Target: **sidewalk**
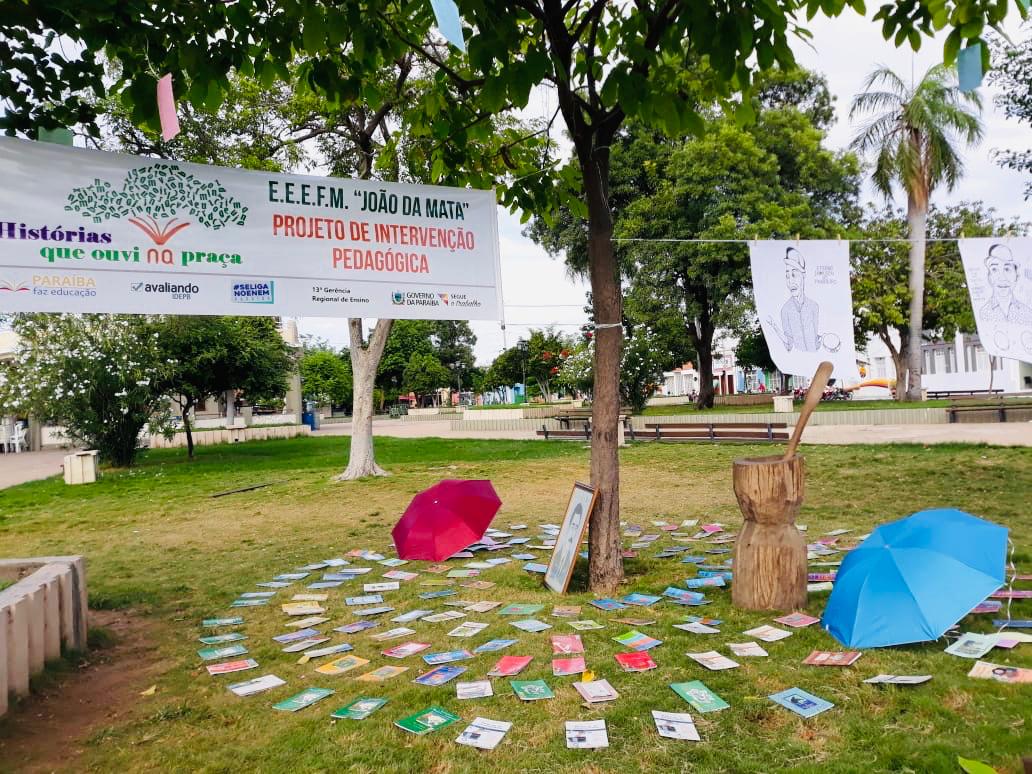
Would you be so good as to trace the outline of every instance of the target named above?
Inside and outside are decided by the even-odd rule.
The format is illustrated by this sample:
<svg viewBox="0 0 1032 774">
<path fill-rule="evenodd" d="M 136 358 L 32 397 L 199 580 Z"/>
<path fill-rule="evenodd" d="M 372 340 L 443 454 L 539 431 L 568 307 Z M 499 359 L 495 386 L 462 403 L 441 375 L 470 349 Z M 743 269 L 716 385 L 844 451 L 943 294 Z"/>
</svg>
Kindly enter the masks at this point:
<svg viewBox="0 0 1032 774">
<path fill-rule="evenodd" d="M 818 426 L 808 425 L 803 434 L 803 442 L 807 443 L 844 445 L 853 444 L 917 443 L 924 444 L 961 443 L 981 443 L 1003 446 L 1032 446 L 1032 423 L 972 423 L 909 425 L 830 425 Z"/>
<path fill-rule="evenodd" d="M 50 477 L 62 473 L 63 457 L 70 453 L 68 450 L 61 449 L 34 452 L 12 453 L 0 454 L 0 489 L 31 481 Z"/>
</svg>

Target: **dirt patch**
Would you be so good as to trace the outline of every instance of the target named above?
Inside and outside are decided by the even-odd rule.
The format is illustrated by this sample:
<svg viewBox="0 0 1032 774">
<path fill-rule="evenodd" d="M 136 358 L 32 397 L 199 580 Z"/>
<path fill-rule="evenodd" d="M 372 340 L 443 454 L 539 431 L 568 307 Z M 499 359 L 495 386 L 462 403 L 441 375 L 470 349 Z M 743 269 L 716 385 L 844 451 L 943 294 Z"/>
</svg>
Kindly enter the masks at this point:
<svg viewBox="0 0 1032 774">
<path fill-rule="evenodd" d="M 139 706 L 138 694 L 151 684 L 160 666 L 151 634 L 152 625 L 143 617 L 130 611 L 90 611 L 90 627 L 102 627 L 114 635 L 115 642 L 109 646 L 92 650 L 72 667 L 45 677 L 45 685 L 12 710 L 0 725 L 0 770 L 38 774 L 74 768 L 86 740 L 99 728 L 122 722 Z"/>
</svg>

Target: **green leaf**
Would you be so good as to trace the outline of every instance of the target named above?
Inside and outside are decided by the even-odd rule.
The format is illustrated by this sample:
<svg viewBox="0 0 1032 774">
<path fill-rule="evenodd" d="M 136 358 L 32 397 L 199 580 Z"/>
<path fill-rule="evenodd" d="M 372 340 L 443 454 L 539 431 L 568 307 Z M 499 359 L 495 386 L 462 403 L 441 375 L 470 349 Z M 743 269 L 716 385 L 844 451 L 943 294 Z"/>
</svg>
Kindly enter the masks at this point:
<svg viewBox="0 0 1032 774">
<path fill-rule="evenodd" d="M 504 106 L 506 97 L 506 79 L 500 75 L 493 75 L 488 77 L 480 94 L 480 99 L 482 108 L 487 111 L 494 112 L 499 110 Z"/>
<path fill-rule="evenodd" d="M 998 774 L 996 769 L 986 764 L 972 759 L 968 759 L 958 756 L 957 761 L 962 770 L 968 774 Z"/>
</svg>

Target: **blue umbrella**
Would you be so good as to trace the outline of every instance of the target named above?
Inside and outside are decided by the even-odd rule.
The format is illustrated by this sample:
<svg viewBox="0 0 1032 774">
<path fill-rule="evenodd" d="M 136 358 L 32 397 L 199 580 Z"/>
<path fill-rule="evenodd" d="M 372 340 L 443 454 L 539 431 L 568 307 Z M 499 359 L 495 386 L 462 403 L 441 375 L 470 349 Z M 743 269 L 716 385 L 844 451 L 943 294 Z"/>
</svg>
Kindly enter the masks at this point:
<svg viewBox="0 0 1032 774">
<path fill-rule="evenodd" d="M 841 643 L 850 647 L 880 647 L 937 639 L 979 603 L 1003 585 L 1008 529 L 955 509 L 929 509 L 876 528 L 864 542 L 846 556 L 839 571 L 822 620 L 822 626 Z"/>
</svg>

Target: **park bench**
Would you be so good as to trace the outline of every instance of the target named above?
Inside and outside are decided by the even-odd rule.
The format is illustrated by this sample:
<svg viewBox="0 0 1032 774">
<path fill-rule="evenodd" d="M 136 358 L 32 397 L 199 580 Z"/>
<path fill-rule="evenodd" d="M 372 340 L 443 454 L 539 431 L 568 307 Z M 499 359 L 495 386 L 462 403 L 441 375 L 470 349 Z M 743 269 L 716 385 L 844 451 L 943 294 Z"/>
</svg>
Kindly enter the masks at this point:
<svg viewBox="0 0 1032 774">
<path fill-rule="evenodd" d="M 574 424 L 590 425 L 592 415 L 592 411 L 591 407 L 561 409 L 556 417 L 561 427 L 568 430 L 573 429 Z M 631 412 L 630 407 L 621 407 L 619 417 L 619 421 L 627 425 L 628 418 Z"/>
<path fill-rule="evenodd" d="M 536 435 L 541 436 L 546 440 L 556 440 L 591 441 L 591 425 L 589 420 L 579 429 L 571 429 L 549 430 L 546 425 L 542 425 L 541 430 L 536 431 Z"/>
<path fill-rule="evenodd" d="M 966 401 L 962 403 L 953 403 L 946 409 L 950 423 L 956 423 L 964 421 L 964 417 L 968 417 L 969 421 L 1004 422 L 1025 422 L 1032 421 L 1032 401 L 999 398 L 990 402 L 971 403 Z M 976 418 L 976 414 L 984 415 Z"/>
<path fill-rule="evenodd" d="M 992 390 L 985 389 L 971 390 L 930 390 L 926 392 L 929 399 L 945 399 L 966 398 L 989 397 L 1003 393 L 1003 388 L 996 388 Z"/>
<path fill-rule="evenodd" d="M 631 431 L 630 440 L 641 441 L 751 441 L 786 442 L 789 436 L 786 423 L 647 423 L 645 432 Z"/>
</svg>

